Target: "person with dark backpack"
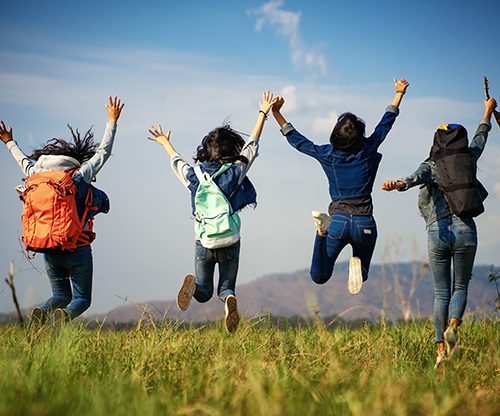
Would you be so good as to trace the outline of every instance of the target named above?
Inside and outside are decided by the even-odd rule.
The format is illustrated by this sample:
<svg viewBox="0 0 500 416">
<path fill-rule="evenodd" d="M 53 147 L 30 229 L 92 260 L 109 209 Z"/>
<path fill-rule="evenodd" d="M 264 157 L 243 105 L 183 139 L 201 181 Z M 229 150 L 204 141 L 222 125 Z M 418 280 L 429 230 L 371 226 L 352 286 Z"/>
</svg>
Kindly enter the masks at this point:
<svg viewBox="0 0 500 416">
<path fill-rule="evenodd" d="M 476 177 L 477 161 L 483 152 L 491 126 L 490 119 L 496 107 L 495 98 L 485 99 L 485 111 L 473 138 L 469 146 L 466 128 L 457 124 L 444 124 L 439 126 L 434 135 L 434 139 L 429 158 L 424 161 L 414 173 L 403 179 L 385 181 L 381 186 L 382 190 L 390 191 L 394 190 L 405 191 L 414 186 L 420 186 L 418 205 L 421 214 L 425 221 L 428 232 L 428 254 L 434 282 L 434 324 L 437 349 L 436 367 L 451 357 L 458 344 L 458 328 L 461 323 L 467 300 L 467 293 L 477 247 L 477 230 L 473 218 L 481 214 L 484 210 L 483 202 L 488 193 Z M 450 270 L 453 262 L 453 274 Z"/>
<path fill-rule="evenodd" d="M 83 137 L 69 126 L 73 138 L 72 142 L 55 138 L 49 141 L 42 147 L 33 151 L 30 156 L 26 156 L 13 139 L 12 127 L 7 128 L 4 122 L 0 121 L 0 137 L 26 176 L 25 185 L 16 187 L 23 202 L 23 212 L 22 216 L 23 234 L 22 239 L 27 251 L 44 253 L 45 269 L 50 282 L 53 295 L 40 307 L 35 307 L 31 313 L 30 326 L 37 327 L 46 322 L 51 312 L 53 323 L 60 324 L 75 318 L 88 309 L 91 303 L 93 264 L 91 244 L 95 237 L 93 230 L 93 217 L 100 212 L 106 213 L 109 209 L 109 201 L 105 193 L 92 185 L 97 174 L 111 155 L 118 119 L 124 106 L 117 97 L 110 98 L 106 108 L 109 116 L 103 138 L 99 145 L 94 143 L 94 136 L 90 128 Z"/>
<path fill-rule="evenodd" d="M 267 115 L 274 103 L 273 94 L 266 90 L 263 96 L 255 125 L 249 139 L 245 142 L 239 133 L 226 124 L 211 131 L 202 139 L 194 159 L 197 165 L 192 166 L 175 150 L 170 141 L 170 131 L 164 133 L 160 125 L 151 127 L 149 131 L 152 137 L 148 139 L 156 142 L 163 146 L 169 156 L 172 169 L 181 182 L 190 192 L 195 228 L 195 275 L 187 274 L 177 296 L 177 305 L 180 310 L 187 310 L 193 297 L 200 303 L 210 301 L 214 291 L 214 269 L 218 265 L 219 279 L 216 293 L 225 306 L 225 325 L 228 332 L 234 332 L 240 323 L 235 288 L 239 263 L 240 245 L 240 221 L 238 212 L 248 206 L 256 206 L 256 190 L 246 175 L 258 154 L 259 141 Z"/>
</svg>

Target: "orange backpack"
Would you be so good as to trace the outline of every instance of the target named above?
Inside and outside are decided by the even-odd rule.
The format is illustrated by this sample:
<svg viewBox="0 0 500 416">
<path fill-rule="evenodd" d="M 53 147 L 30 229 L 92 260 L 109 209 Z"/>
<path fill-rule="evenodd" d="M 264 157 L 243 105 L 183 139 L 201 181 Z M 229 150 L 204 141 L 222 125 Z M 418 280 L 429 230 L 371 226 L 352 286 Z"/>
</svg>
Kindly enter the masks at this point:
<svg viewBox="0 0 500 416">
<path fill-rule="evenodd" d="M 27 178 L 25 184 L 26 189 L 21 197 L 24 203 L 22 217 L 23 235 L 22 239 L 27 250 L 35 252 L 44 252 L 52 249 L 73 250 L 81 243 L 82 229 L 84 225 L 80 219 L 75 198 L 77 188 L 72 178 L 73 171 L 49 171 L 35 174 Z M 90 187 L 86 199 L 84 215 L 80 218 L 86 219 L 90 204 L 91 192 Z"/>
</svg>

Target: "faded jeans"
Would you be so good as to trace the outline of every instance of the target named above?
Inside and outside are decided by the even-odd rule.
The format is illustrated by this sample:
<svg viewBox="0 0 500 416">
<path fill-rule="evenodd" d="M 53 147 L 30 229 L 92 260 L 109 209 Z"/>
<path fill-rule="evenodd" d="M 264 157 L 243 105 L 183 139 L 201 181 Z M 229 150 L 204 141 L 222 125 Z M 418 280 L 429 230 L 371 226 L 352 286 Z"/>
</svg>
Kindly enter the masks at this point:
<svg viewBox="0 0 500 416">
<path fill-rule="evenodd" d="M 468 287 L 472 272 L 473 265 L 477 247 L 477 231 L 473 218 L 462 219 L 452 215 L 441 219 L 431 224 L 428 229 L 428 253 L 434 281 L 434 314 L 435 342 L 444 342 L 444 332 L 450 319 L 455 318 L 461 321 L 466 307 Z M 453 260 L 453 274 L 450 268 Z"/>
<path fill-rule="evenodd" d="M 47 312 L 57 308 L 63 308 L 68 315 L 73 319 L 81 314 L 90 307 L 91 301 L 93 266 L 93 262 L 91 246 L 90 245 L 77 248 L 74 252 L 62 251 L 44 254 L 45 268 L 52 288 L 53 296 L 42 305 L 42 309 Z"/>
<path fill-rule="evenodd" d="M 323 237 L 316 234 L 315 242 L 310 273 L 312 279 L 315 283 L 322 284 L 327 282 L 332 276 L 335 263 L 342 249 L 349 243 L 352 247 L 352 256 L 360 258 L 362 269 L 363 281 L 367 281 L 371 259 L 374 251 L 377 238 L 377 228 L 373 216 L 352 215 L 343 213 L 334 213 L 332 216 L 332 222 L 327 232 L 327 236 Z"/>
<path fill-rule="evenodd" d="M 214 289 L 214 277 L 215 265 L 218 264 L 219 280 L 217 290 L 217 294 L 220 300 L 224 302 L 227 296 L 231 295 L 235 295 L 235 286 L 239 263 L 240 244 L 239 240 L 236 244 L 226 247 L 214 249 L 210 249 L 203 247 L 200 241 L 196 239 L 195 248 L 195 266 L 196 288 L 195 292 L 193 296 L 198 302 L 204 303 L 211 299 Z"/>
</svg>

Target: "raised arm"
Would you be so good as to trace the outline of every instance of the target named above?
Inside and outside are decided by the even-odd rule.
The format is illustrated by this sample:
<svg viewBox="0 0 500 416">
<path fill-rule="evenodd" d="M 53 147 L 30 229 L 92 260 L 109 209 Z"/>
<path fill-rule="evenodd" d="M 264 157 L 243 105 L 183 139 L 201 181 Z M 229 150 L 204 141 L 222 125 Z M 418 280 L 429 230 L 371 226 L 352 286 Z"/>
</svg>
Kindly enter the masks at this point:
<svg viewBox="0 0 500 416">
<path fill-rule="evenodd" d="M 497 104 L 495 98 L 489 98 L 484 101 L 485 110 L 483 116 L 483 117 L 480 121 L 473 138 L 471 141 L 469 148 L 470 151 L 475 158 L 477 160 L 481 155 L 484 150 L 486 143 L 488 134 L 491 128 L 491 116 L 494 112 Z"/>
<path fill-rule="evenodd" d="M 110 95 L 109 101 L 106 105 L 106 109 L 108 113 L 108 120 L 102 140 L 94 155 L 88 161 L 84 162 L 79 170 L 79 172 L 82 176 L 85 182 L 91 183 L 97 174 L 111 155 L 111 153 L 115 136 L 117 123 L 124 105 L 117 96 L 113 98 Z"/>
<path fill-rule="evenodd" d="M 395 107 L 399 107 L 400 104 L 404 95 L 405 94 L 408 87 L 410 85 L 409 82 L 404 79 L 402 79 L 398 80 L 394 79 L 394 84 L 396 91 L 392 104 Z"/>
<path fill-rule="evenodd" d="M 267 118 L 267 116 L 274 104 L 273 95 L 269 90 L 263 92 L 263 99 L 261 104 L 260 102 L 260 107 L 257 119 L 254 127 L 252 131 L 251 136 L 258 140 L 259 140 L 263 129 L 264 123 Z"/>
<path fill-rule="evenodd" d="M 373 134 L 366 139 L 374 149 L 378 149 L 387 136 L 399 114 L 399 106 L 403 96 L 406 92 L 406 90 L 410 84 L 404 79 L 398 80 L 394 79 L 394 85 L 396 92 L 392 104 L 388 106 L 381 120 L 375 128 Z"/>
<path fill-rule="evenodd" d="M 13 133 L 11 125 L 7 128 L 4 122 L 0 120 L 0 139 L 5 145 L 21 168 L 23 172 L 26 176 L 30 176 L 33 172 L 32 173 L 33 166 L 33 162 L 26 156 L 13 139 Z"/>
<path fill-rule="evenodd" d="M 172 169 L 177 177 L 186 187 L 189 185 L 189 181 L 187 177 L 188 170 L 190 166 L 186 160 L 179 154 L 177 152 L 171 143 L 170 140 L 171 131 L 170 130 L 164 133 L 160 124 L 159 123 L 157 127 L 153 126 L 148 130 L 152 137 L 148 137 L 148 141 L 149 140 L 156 142 L 162 146 L 166 151 L 170 158 L 171 164 Z"/>
<path fill-rule="evenodd" d="M 396 190 L 401 191 L 405 191 L 413 187 L 418 185 L 431 183 L 435 183 L 432 174 L 431 167 L 428 162 L 423 162 L 414 173 L 405 178 L 400 179 L 396 180 L 387 180 L 380 186 L 382 190 L 389 191 Z"/>
</svg>

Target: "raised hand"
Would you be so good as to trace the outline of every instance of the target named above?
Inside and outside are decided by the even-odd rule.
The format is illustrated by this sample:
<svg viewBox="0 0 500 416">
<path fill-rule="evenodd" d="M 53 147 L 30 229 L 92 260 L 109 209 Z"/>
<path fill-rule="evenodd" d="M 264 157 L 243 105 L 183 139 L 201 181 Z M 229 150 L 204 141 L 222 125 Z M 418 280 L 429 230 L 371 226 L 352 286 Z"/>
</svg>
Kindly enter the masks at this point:
<svg viewBox="0 0 500 416">
<path fill-rule="evenodd" d="M 397 180 L 398 181 L 391 180 L 387 180 L 381 185 L 381 189 L 386 191 L 399 190 L 404 188 L 405 184 L 403 181 Z"/>
<path fill-rule="evenodd" d="M 106 110 L 108 111 L 109 117 L 109 122 L 116 123 L 118 120 L 121 114 L 121 112 L 124 106 L 124 103 L 121 103 L 120 99 L 116 96 L 113 99 L 110 95 L 109 98 L 109 103 L 106 104 Z"/>
<path fill-rule="evenodd" d="M 496 100 L 493 98 L 487 98 L 489 99 L 485 99 L 484 104 L 485 106 L 485 110 L 491 114 L 495 111 L 497 104 Z"/>
<path fill-rule="evenodd" d="M 0 120 L 0 140 L 5 144 L 13 140 L 13 134 L 11 126 L 7 128 L 4 122 Z"/>
<path fill-rule="evenodd" d="M 170 130 L 166 132 L 166 134 L 162 131 L 162 127 L 159 123 L 157 127 L 153 125 L 151 127 L 148 131 L 154 137 L 148 137 L 148 140 L 154 141 L 164 146 L 168 143 L 170 142 L 170 136 L 171 132 Z"/>
<path fill-rule="evenodd" d="M 406 90 L 410 84 L 409 83 L 407 80 L 403 79 L 398 80 L 394 79 L 394 85 L 397 93 L 405 94 Z"/>
<path fill-rule="evenodd" d="M 272 109 L 273 113 L 276 112 L 280 112 L 281 109 L 285 102 L 284 98 L 281 96 L 276 96 L 274 100 L 274 105 L 273 103 Z"/>
<path fill-rule="evenodd" d="M 263 92 L 263 100 L 261 104 L 260 102 L 260 111 L 265 112 L 263 113 L 267 115 L 273 106 L 274 102 L 273 95 L 269 90 Z"/>
</svg>

